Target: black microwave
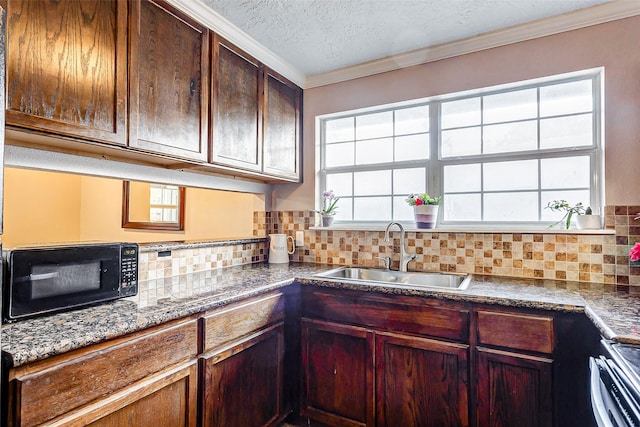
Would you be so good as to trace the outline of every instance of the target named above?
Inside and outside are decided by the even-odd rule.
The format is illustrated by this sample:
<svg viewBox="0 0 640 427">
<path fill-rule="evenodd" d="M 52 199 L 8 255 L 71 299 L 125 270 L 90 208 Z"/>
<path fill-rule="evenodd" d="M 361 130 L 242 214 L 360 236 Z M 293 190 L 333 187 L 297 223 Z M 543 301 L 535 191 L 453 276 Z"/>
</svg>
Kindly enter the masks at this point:
<svg viewBox="0 0 640 427">
<path fill-rule="evenodd" d="M 4 302 L 3 315 L 5 321 L 13 321 L 48 313 L 67 310 L 124 297 L 137 295 L 138 289 L 138 245 L 133 243 L 106 243 L 20 248 L 3 251 L 5 277 L 3 283 Z"/>
</svg>

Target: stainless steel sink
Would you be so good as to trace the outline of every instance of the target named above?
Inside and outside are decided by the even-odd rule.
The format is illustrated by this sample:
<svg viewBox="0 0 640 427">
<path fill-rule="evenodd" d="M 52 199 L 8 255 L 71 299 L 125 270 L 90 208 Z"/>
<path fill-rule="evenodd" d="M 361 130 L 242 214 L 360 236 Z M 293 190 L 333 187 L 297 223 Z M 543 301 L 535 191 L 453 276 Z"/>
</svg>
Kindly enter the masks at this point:
<svg viewBox="0 0 640 427">
<path fill-rule="evenodd" d="M 340 267 L 335 269 L 316 274 L 316 276 L 366 282 L 374 285 L 393 286 L 397 287 L 418 289 L 423 288 L 437 288 L 453 290 L 462 290 L 467 288 L 470 281 L 470 275 L 457 274 L 451 273 L 435 273 L 403 272 L 370 268 L 346 267 Z"/>
</svg>

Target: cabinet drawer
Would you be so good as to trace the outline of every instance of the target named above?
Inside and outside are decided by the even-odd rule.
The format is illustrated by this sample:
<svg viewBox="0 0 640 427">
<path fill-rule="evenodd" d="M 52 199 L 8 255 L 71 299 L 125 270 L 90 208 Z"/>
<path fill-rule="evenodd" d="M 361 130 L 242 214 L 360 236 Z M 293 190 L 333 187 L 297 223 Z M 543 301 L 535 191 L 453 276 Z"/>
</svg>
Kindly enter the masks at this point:
<svg viewBox="0 0 640 427">
<path fill-rule="evenodd" d="M 38 424 L 74 409 L 95 399 L 118 390 L 132 383 L 178 362 L 193 359 L 197 356 L 197 322 L 193 320 L 179 323 L 88 347 L 66 355 L 61 355 L 38 363 L 17 368 L 10 372 L 10 413 L 14 414 L 13 425 L 30 426 Z"/>
<path fill-rule="evenodd" d="M 506 347 L 513 349 L 546 353 L 552 353 L 554 349 L 554 320 L 552 316 L 535 315 L 514 313 L 506 313 L 487 311 L 477 311 L 478 331 L 478 345 L 484 345 Z"/>
<path fill-rule="evenodd" d="M 284 320 L 285 314 L 285 296 L 281 291 L 260 296 L 213 312 L 202 318 L 204 324 L 203 353 L 237 339 L 262 328 Z"/>
<path fill-rule="evenodd" d="M 303 288 L 302 310 L 305 317 L 394 331 L 404 332 L 467 342 L 469 337 L 469 310 L 465 305 L 449 301 L 444 302 L 420 297 L 401 296 L 397 295 L 389 296 L 364 292 L 339 290 L 338 291 Z"/>
</svg>

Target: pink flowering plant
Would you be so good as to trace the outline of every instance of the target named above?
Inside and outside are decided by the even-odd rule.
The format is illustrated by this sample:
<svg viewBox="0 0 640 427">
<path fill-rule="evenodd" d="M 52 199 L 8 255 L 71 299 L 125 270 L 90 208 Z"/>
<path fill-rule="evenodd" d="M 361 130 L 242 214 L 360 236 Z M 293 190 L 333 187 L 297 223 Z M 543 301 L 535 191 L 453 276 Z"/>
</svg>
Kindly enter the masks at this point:
<svg viewBox="0 0 640 427">
<path fill-rule="evenodd" d="M 634 246 L 630 249 L 629 253 L 630 261 L 633 262 L 640 261 L 640 241 L 639 241 L 634 244 Z M 635 220 L 636 220 L 640 219 L 640 213 L 639 211 L 634 219 Z"/>
<path fill-rule="evenodd" d="M 422 193 L 418 194 L 410 194 L 406 200 L 406 201 L 410 206 L 433 205 L 438 205 L 442 202 L 442 197 L 440 196 L 433 198 L 427 193 Z"/>
<path fill-rule="evenodd" d="M 333 190 L 329 190 L 322 193 L 323 204 L 322 205 L 322 209 L 316 212 L 322 215 L 335 215 L 337 212 L 337 203 L 340 198 L 336 197 Z"/>
</svg>

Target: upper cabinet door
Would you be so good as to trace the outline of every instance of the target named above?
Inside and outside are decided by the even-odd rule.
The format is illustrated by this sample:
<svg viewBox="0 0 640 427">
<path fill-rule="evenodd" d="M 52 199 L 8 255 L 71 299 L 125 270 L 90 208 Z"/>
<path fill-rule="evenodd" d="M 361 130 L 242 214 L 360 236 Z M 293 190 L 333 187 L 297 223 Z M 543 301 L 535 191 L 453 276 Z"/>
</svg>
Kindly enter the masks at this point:
<svg viewBox="0 0 640 427">
<path fill-rule="evenodd" d="M 9 0 L 7 7 L 7 56 L 6 60 L 7 86 L 6 124 L 30 129 L 112 143 L 126 144 L 126 118 L 127 2 L 123 0 L 114 1 L 100 0 L 61 1 L 55 0 Z"/>
<path fill-rule="evenodd" d="M 262 98 L 262 71 L 259 63 L 251 57 L 222 39 L 217 35 L 213 36 L 213 91 L 212 95 L 213 115 L 213 129 L 211 162 L 219 164 L 261 172 L 262 168 L 262 136 L 260 131 L 262 118 L 261 102 Z"/>
<path fill-rule="evenodd" d="M 208 30 L 161 1 L 142 0 L 133 2 L 131 14 L 130 79 L 130 116 L 129 145 L 143 150 L 195 160 L 207 161 L 208 117 L 208 73 L 209 39 Z"/>
<path fill-rule="evenodd" d="M 264 154 L 263 173 L 296 181 L 300 180 L 301 174 L 301 154 L 300 150 L 301 144 L 301 121 L 302 91 L 296 86 L 271 71 L 266 71 L 265 78 L 263 125 L 264 145 L 263 150 Z"/>
</svg>

